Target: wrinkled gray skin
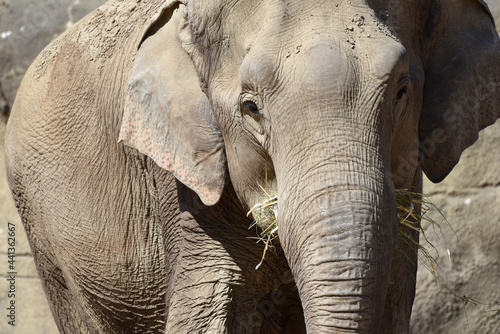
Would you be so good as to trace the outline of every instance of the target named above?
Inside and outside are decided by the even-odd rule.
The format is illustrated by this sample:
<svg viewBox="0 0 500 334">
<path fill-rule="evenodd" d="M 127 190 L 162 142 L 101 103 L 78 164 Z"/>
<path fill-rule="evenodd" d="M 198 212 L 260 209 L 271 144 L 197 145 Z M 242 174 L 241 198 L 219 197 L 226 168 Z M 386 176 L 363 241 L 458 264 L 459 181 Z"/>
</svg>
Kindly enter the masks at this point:
<svg viewBox="0 0 500 334">
<path fill-rule="evenodd" d="M 407 333 L 415 287 L 416 251 L 399 240 L 394 196 L 397 188 L 421 189 L 422 169 L 435 182 L 442 180 L 457 162 L 462 151 L 476 140 L 478 131 L 499 118 L 500 45 L 489 12 L 481 0 L 364 1 L 230 0 L 140 1 L 109 1 L 49 46 L 32 65 L 20 89 L 10 119 L 6 138 L 9 182 L 25 226 L 51 308 L 61 333 L 296 333 Z M 255 243 L 246 212 L 263 196 L 259 186 L 267 183 L 279 195 L 279 249 L 268 252 L 262 266 L 255 271 L 264 247 Z"/>
</svg>

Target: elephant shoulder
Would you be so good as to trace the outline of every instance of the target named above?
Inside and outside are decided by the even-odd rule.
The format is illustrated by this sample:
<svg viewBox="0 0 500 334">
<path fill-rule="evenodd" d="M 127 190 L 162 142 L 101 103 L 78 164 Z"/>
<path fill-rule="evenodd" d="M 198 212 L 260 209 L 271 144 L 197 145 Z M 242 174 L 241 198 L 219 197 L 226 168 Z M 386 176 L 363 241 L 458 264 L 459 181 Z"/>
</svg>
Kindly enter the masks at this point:
<svg viewBox="0 0 500 334">
<path fill-rule="evenodd" d="M 34 156 L 38 157 L 37 163 L 60 156 L 76 156 L 85 152 L 102 152 L 103 147 L 109 147 L 110 151 L 116 152 L 120 149 L 117 145 L 119 128 L 123 106 L 124 93 L 129 73 L 132 69 L 135 54 L 145 27 L 161 6 L 163 1 L 110 0 L 75 24 L 45 48 L 38 56 L 28 69 L 19 88 L 10 116 L 6 137 L 7 152 L 11 160 L 11 170 L 21 165 L 22 161 L 28 164 L 35 164 Z"/>
<path fill-rule="evenodd" d="M 111 0 L 95 10 L 71 27 L 46 47 L 38 56 L 28 69 L 17 94 L 11 115 L 11 127 L 18 131 L 30 124 L 28 131 L 38 130 L 43 131 L 49 128 L 55 128 L 61 133 L 73 133 L 79 128 L 83 131 L 93 126 L 98 127 L 103 124 L 94 124 L 100 120 L 116 127 L 116 131 L 111 130 L 116 137 L 121 117 L 123 95 L 129 74 L 132 68 L 139 43 L 150 20 L 160 9 L 164 1 Z M 73 121 L 61 122 L 62 118 Z M 112 113 L 110 106 L 114 106 Z M 71 126 L 70 132 L 66 128 Z M 83 128 L 82 123 L 87 123 Z"/>
<path fill-rule="evenodd" d="M 144 29 L 152 18 L 160 9 L 163 1 L 156 0 L 152 1 L 120 0 L 113 0 L 107 2 L 89 14 L 71 27 L 46 47 L 38 56 L 31 66 L 31 77 L 37 80 L 43 79 L 53 71 L 54 66 L 58 61 L 73 64 L 77 63 L 90 65 L 95 64 L 103 70 L 107 66 L 113 66 L 113 60 L 119 58 L 122 64 L 132 66 L 137 47 L 143 37 Z"/>
</svg>

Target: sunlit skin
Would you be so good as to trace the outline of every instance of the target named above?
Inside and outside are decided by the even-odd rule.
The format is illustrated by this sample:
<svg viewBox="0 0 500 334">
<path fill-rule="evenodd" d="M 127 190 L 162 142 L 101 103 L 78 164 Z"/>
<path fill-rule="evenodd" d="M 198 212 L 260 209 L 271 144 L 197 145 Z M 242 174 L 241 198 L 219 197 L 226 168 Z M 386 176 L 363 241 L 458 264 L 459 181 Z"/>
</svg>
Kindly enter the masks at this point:
<svg viewBox="0 0 500 334">
<path fill-rule="evenodd" d="M 18 94 L 7 129 L 6 152 L 9 179 L 57 325 L 65 333 L 408 333 L 415 288 L 416 248 L 402 241 L 397 230 L 417 242 L 418 234 L 410 228 L 397 227 L 396 188 L 421 192 L 423 171 L 433 182 L 443 179 L 457 162 L 462 151 L 476 140 L 478 131 L 499 118 L 500 45 L 491 17 L 481 1 L 382 1 L 214 0 L 158 1 L 112 0 L 77 24 L 45 50 L 28 71 Z M 279 242 L 262 263 L 263 246 L 254 242 L 250 209 L 263 200 L 262 186 L 278 196 Z"/>
</svg>

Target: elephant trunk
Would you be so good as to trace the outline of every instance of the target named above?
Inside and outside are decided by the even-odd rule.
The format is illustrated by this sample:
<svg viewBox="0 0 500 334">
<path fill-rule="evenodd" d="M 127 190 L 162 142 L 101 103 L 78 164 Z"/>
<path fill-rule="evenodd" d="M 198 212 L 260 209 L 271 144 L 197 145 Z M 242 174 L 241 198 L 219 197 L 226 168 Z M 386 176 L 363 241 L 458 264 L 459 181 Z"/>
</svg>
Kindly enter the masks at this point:
<svg viewBox="0 0 500 334">
<path fill-rule="evenodd" d="M 394 189 L 390 175 L 384 171 L 383 162 L 369 164 L 361 162 L 355 158 L 319 163 L 307 158 L 301 161 L 311 161 L 300 164 L 300 170 L 309 170 L 297 183 L 291 185 L 293 170 L 278 175 L 279 195 L 279 237 L 297 285 L 303 306 L 308 333 L 375 333 L 379 331 L 396 237 L 397 226 Z M 369 157 L 369 150 L 364 150 L 360 157 Z"/>
</svg>

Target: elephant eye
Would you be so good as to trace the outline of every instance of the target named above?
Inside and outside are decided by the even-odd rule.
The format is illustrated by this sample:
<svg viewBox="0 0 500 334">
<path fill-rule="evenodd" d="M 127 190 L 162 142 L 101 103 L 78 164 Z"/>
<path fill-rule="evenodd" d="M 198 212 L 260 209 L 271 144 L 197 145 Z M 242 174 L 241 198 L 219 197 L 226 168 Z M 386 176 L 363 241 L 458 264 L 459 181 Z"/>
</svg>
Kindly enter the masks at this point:
<svg viewBox="0 0 500 334">
<path fill-rule="evenodd" d="M 404 87 L 400 88 L 398 92 L 397 93 L 396 98 L 399 100 L 401 100 L 406 93 L 407 93 L 408 89 L 405 85 Z"/>
<path fill-rule="evenodd" d="M 260 111 L 256 103 L 250 100 L 247 100 L 242 103 L 243 104 L 243 108 L 255 116 L 258 116 L 260 112 Z"/>
<path fill-rule="evenodd" d="M 399 80 L 398 85 L 399 88 L 396 96 L 397 100 L 401 100 L 407 93 L 409 89 L 408 87 L 410 80 L 410 79 L 407 75 Z"/>
</svg>

